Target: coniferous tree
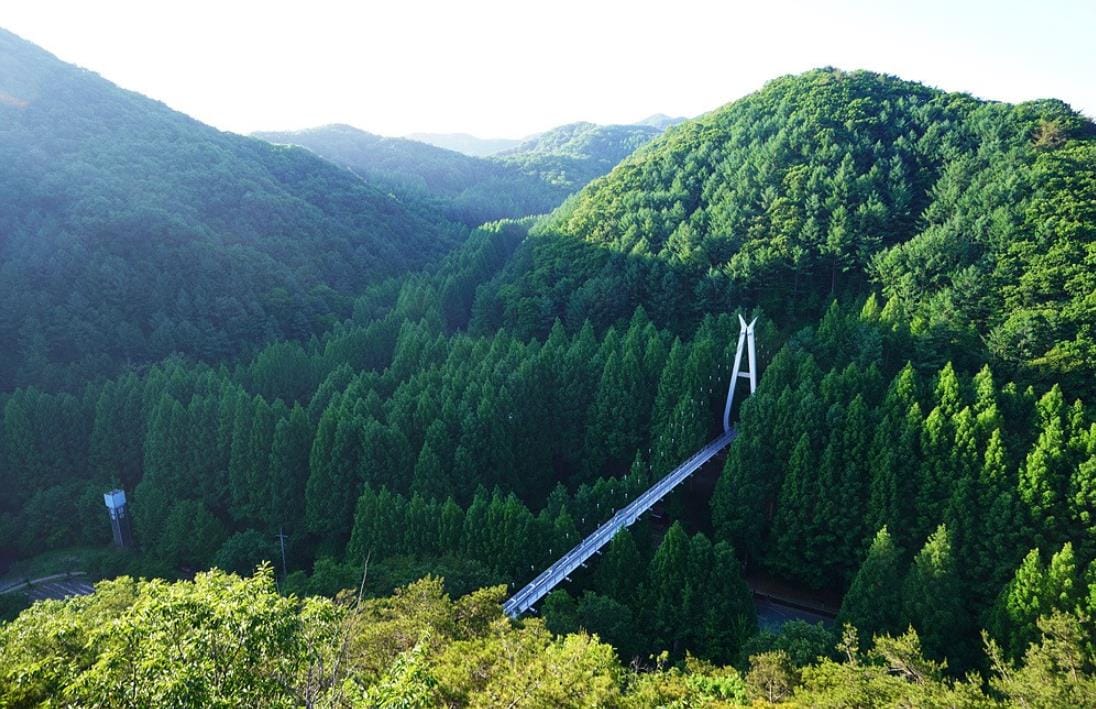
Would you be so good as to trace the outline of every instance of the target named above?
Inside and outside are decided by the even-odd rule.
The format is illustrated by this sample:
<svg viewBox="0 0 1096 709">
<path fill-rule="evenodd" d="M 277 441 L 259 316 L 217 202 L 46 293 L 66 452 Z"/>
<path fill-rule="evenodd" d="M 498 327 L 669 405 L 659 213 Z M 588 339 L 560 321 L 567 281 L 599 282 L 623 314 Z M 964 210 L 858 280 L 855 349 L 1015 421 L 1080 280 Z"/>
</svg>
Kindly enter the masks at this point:
<svg viewBox="0 0 1096 709">
<path fill-rule="evenodd" d="M 956 565 L 968 588 L 978 579 L 974 576 L 977 539 L 984 525 L 985 510 L 980 505 L 978 481 L 982 467 L 979 458 L 975 416 L 969 407 L 964 407 L 955 418 L 955 442 L 951 451 L 949 467 L 954 476 L 950 484 L 951 490 L 944 516 L 952 541 Z"/>
<path fill-rule="evenodd" d="M 1071 545 L 1067 543 L 1052 559 L 1048 566 L 1044 566 L 1038 549 L 1032 549 L 1020 565 L 1013 578 L 1001 593 L 989 616 L 990 632 L 1012 658 L 1021 658 L 1030 644 L 1039 638 L 1038 619 L 1055 611 L 1072 611 L 1081 598 L 1077 568 Z"/>
<path fill-rule="evenodd" d="M 309 455 L 313 434 L 306 412 L 299 404 L 295 404 L 288 418 L 281 419 L 276 425 L 271 446 L 269 467 L 270 471 L 272 504 L 270 517 L 266 522 L 270 529 L 286 528 L 298 529 L 303 521 L 303 504 L 309 468 Z"/>
<path fill-rule="evenodd" d="M 465 520 L 465 513 L 453 498 L 447 498 L 438 513 L 437 524 L 437 548 L 442 551 L 451 552 L 460 549 L 460 536 Z"/>
<path fill-rule="evenodd" d="M 598 593 L 618 600 L 628 605 L 633 605 L 641 594 L 640 585 L 643 580 L 643 568 L 641 555 L 630 530 L 624 529 L 616 534 L 606 547 L 605 552 L 599 559 L 594 573 L 593 586 Z"/>
<path fill-rule="evenodd" d="M 361 563 L 370 555 L 385 551 L 376 549 L 377 541 L 372 534 L 376 518 L 379 513 L 378 498 L 371 486 L 366 484 L 363 489 L 356 503 L 354 522 L 346 552 L 346 559 L 352 563 Z"/>
<path fill-rule="evenodd" d="M 361 450 L 361 421 L 339 407 L 331 406 L 321 417 L 309 456 L 309 476 L 305 490 L 305 504 L 306 524 L 309 530 L 332 541 L 348 533 L 352 525 L 353 509 L 359 493 L 359 469 Z"/>
<path fill-rule="evenodd" d="M 406 508 L 404 521 L 401 526 L 404 536 L 403 546 L 409 553 L 421 556 L 437 553 L 437 541 L 439 536 L 437 527 L 438 515 L 438 506 L 434 501 L 429 502 L 420 495 L 416 494 L 411 497 Z"/>
<path fill-rule="evenodd" d="M 703 592 L 699 600 L 701 607 L 699 649 L 708 660 L 726 663 L 739 656 L 744 643 L 757 632 L 757 618 L 753 595 L 744 580 L 740 565 L 731 546 L 723 541 L 713 546 L 713 563 L 705 577 Z"/>
<path fill-rule="evenodd" d="M 770 514 L 776 503 L 784 476 L 784 462 L 781 455 L 772 455 L 772 432 L 777 424 L 773 412 L 783 399 L 775 399 L 767 387 L 761 387 L 755 395 L 750 397 L 742 406 L 738 426 L 739 434 L 729 451 L 725 465 L 711 498 L 711 512 L 716 538 L 734 544 L 750 558 L 760 558 L 765 546 Z"/>
<path fill-rule="evenodd" d="M 978 480 L 977 510 L 970 510 L 977 518 L 978 524 L 973 535 L 971 589 L 980 605 L 990 602 L 1007 581 L 1017 561 L 1021 531 L 1018 526 L 1019 512 L 1014 475 L 1010 474 L 1006 466 L 1006 453 L 1000 429 L 994 429 L 989 438 Z"/>
<path fill-rule="evenodd" d="M 1040 547 L 1055 547 L 1069 538 L 1068 526 L 1067 485 L 1070 475 L 1069 431 L 1066 406 L 1060 388 L 1056 385 L 1040 399 L 1037 406 L 1040 432 L 1037 440 L 1020 469 L 1019 492 L 1027 513 L 1033 541 Z"/>
<path fill-rule="evenodd" d="M 436 421 L 431 427 L 414 468 L 414 476 L 411 488 L 414 493 L 437 499 L 444 499 L 455 492 L 444 467 L 444 463 L 435 448 L 438 444 L 437 439 L 444 436 L 443 426 L 440 421 Z"/>
<path fill-rule="evenodd" d="M 810 535 L 817 487 L 816 470 L 809 437 L 805 432 L 796 444 L 789 461 L 788 470 L 781 487 L 772 528 L 772 545 L 766 560 L 775 571 L 794 578 L 801 578 L 813 587 L 821 587 L 825 581 L 819 569 L 810 565 L 807 561 L 817 557 Z"/>
<path fill-rule="evenodd" d="M 912 402 L 907 410 L 899 412 L 894 409 L 886 411 L 874 437 L 871 462 L 872 468 L 872 479 L 870 484 L 867 523 L 895 529 L 895 539 L 907 543 L 912 541 L 912 533 L 916 523 L 915 503 L 918 478 L 921 434 L 923 421 L 919 404 Z M 900 406 L 902 401 L 895 401 L 893 406 Z"/>
<path fill-rule="evenodd" d="M 917 479 L 916 516 L 912 532 L 915 537 L 925 537 L 943 518 L 946 503 L 950 497 L 950 489 L 953 478 L 950 455 L 954 440 L 952 422 L 946 409 L 938 405 L 925 419 L 920 444 L 922 455 Z"/>
<path fill-rule="evenodd" d="M 1079 458 L 1080 462 L 1070 478 L 1069 498 L 1070 516 L 1073 527 L 1082 531 L 1082 535 L 1078 542 L 1078 553 L 1081 559 L 1096 559 L 1096 422 L 1086 431 L 1082 431 L 1077 435 Z"/>
<path fill-rule="evenodd" d="M 690 630 L 688 623 L 688 609 L 685 603 L 687 585 L 689 578 L 689 560 L 690 544 L 688 536 L 679 522 L 675 522 L 667 532 L 649 565 L 647 585 L 648 600 L 646 604 L 648 622 L 657 646 L 668 648 L 675 654 L 680 650 L 680 642 Z"/>
<path fill-rule="evenodd" d="M 837 622 L 840 627 L 847 623 L 856 627 L 861 638 L 868 639 L 884 633 L 894 635 L 900 633 L 905 625 L 902 598 L 902 563 L 900 550 L 895 546 L 887 529 L 883 527 L 877 533 L 866 556 L 843 599 Z"/>
<path fill-rule="evenodd" d="M 179 402 L 165 393 L 160 399 L 151 416 L 148 432 L 145 437 L 144 456 L 145 481 L 151 479 L 167 493 L 174 497 L 183 497 L 190 493 L 191 487 L 186 463 L 187 457 L 187 423 L 185 410 Z"/>
<path fill-rule="evenodd" d="M 940 525 L 927 540 L 924 546 L 914 559 L 903 583 L 903 610 L 921 638 L 926 655 L 939 659 L 947 658 L 957 665 L 964 659 L 965 649 L 956 646 L 956 638 L 966 636 L 966 615 L 963 605 L 962 589 L 955 563 L 949 531 L 945 525 Z"/>
</svg>

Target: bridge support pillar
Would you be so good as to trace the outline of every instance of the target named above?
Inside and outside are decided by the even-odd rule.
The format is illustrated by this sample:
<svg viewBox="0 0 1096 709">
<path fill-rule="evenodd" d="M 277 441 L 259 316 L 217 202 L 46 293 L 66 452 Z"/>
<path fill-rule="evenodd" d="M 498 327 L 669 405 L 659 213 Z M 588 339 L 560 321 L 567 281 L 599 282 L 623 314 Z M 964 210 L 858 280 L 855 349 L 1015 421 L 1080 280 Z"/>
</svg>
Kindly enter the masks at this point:
<svg viewBox="0 0 1096 709">
<path fill-rule="evenodd" d="M 747 323 L 740 313 L 739 315 L 741 328 L 724 411 L 723 424 L 725 433 L 730 431 L 730 418 L 735 390 L 739 377 L 749 379 L 750 395 L 756 390 L 756 363 L 754 329 L 757 317 Z M 745 349 L 747 355 L 749 372 L 741 372 L 742 355 Z"/>
</svg>

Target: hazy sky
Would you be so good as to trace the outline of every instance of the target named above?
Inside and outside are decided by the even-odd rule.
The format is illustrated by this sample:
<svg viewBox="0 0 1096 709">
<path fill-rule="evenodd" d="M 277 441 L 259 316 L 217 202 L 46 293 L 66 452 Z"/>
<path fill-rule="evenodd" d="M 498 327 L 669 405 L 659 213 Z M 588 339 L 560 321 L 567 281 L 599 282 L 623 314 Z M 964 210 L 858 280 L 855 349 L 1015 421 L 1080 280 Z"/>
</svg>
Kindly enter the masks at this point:
<svg viewBox="0 0 1096 709">
<path fill-rule="evenodd" d="M 1016 101 L 1053 95 L 1091 116 L 1096 116 L 1096 0 L 948 1 L 935 0 L 810 2 L 666 0 L 656 3 L 593 0 L 425 2 L 418 0 L 276 2 L 208 2 L 4 0 L 0 7 L 0 25 L 60 56 L 222 129 L 243 132 L 264 129 L 293 129 L 340 121 L 389 136 L 417 132 L 467 132 L 484 137 L 518 137 L 570 121 L 632 122 L 656 112 L 687 116 L 705 112 L 756 89 L 772 77 L 820 66 L 872 69 L 987 98 Z"/>
</svg>

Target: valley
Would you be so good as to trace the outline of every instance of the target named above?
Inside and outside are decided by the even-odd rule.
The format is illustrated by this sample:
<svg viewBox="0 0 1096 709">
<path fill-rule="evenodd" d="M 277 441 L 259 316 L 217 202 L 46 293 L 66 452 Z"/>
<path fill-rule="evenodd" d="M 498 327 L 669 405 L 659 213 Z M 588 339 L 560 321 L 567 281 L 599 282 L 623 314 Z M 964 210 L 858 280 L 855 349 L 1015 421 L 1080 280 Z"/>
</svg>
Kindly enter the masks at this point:
<svg viewBox="0 0 1096 709">
<path fill-rule="evenodd" d="M 822 68 L 774 78 L 757 90 L 687 121 L 660 114 L 634 125 L 571 123 L 514 144 L 451 149 L 334 124 L 297 132 L 224 133 L 0 31 L 0 560 L 64 585 L 0 595 L 0 705 L 107 705 L 126 686 L 125 706 L 899 706 L 1093 706 L 1096 674 L 1096 123 L 1062 101 L 993 102 L 876 72 Z M 125 492 L 128 549 L 114 549 L 103 493 Z M 67 556 L 81 568 L 47 568 Z"/>
</svg>

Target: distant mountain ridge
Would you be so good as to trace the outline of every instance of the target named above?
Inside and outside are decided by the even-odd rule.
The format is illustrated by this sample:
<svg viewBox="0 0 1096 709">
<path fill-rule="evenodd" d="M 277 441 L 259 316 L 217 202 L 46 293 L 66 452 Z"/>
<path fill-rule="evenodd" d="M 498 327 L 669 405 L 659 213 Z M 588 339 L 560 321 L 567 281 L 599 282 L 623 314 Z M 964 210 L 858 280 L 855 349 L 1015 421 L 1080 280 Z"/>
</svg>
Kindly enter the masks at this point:
<svg viewBox="0 0 1096 709">
<path fill-rule="evenodd" d="M 415 133 L 405 136 L 405 138 L 475 157 L 486 157 L 518 145 L 522 141 L 518 139 L 494 138 L 481 138 L 465 133 Z"/>
<path fill-rule="evenodd" d="M 662 113 L 656 113 L 636 122 L 635 125 L 644 125 L 653 127 L 660 130 L 664 130 L 670 127 L 683 123 L 689 119 L 686 117 L 672 117 Z"/>
<path fill-rule="evenodd" d="M 597 177 L 606 174 L 622 160 L 663 132 L 655 127 L 636 125 L 602 125 L 586 122 L 578 122 L 558 127 L 527 139 L 517 146 L 496 155 L 495 159 L 519 166 L 527 173 L 535 174 L 550 183 L 560 185 L 570 190 L 578 189 Z"/>
<path fill-rule="evenodd" d="M 523 145 L 568 126 L 583 125 L 602 125 L 586 122 L 576 122 L 545 131 L 531 134 L 521 138 L 482 138 L 465 133 L 413 133 L 402 137 L 411 140 L 421 142 L 474 157 L 486 157 L 497 156 L 517 150 Z M 631 124 L 619 124 L 630 126 L 647 126 L 661 131 L 689 120 L 687 117 L 672 117 L 663 113 L 655 113 Z M 615 124 L 603 124 L 607 127 Z"/>
<path fill-rule="evenodd" d="M 59 386 L 113 371 L 117 366 L 155 361 L 176 352 L 202 359 L 221 359 L 276 337 L 309 337 L 349 313 L 350 299 L 373 282 L 421 266 L 461 241 L 465 230 L 426 206 L 403 203 L 305 151 L 218 131 L 144 96 L 121 89 L 94 73 L 72 66 L 13 34 L 0 32 L 0 115 L 0 334 L 0 389 L 29 384 Z"/>
<path fill-rule="evenodd" d="M 334 163 L 346 167 L 368 182 L 408 200 L 425 202 L 451 218 L 472 226 L 497 219 L 547 213 L 559 205 L 567 196 L 595 178 L 609 172 L 619 161 L 659 134 L 659 130 L 645 126 L 600 126 L 590 123 L 574 123 L 541 133 L 489 158 L 474 157 L 406 138 L 381 137 L 346 125 L 332 125 L 294 132 L 261 132 L 253 135 L 276 144 L 299 145 Z"/>
</svg>

